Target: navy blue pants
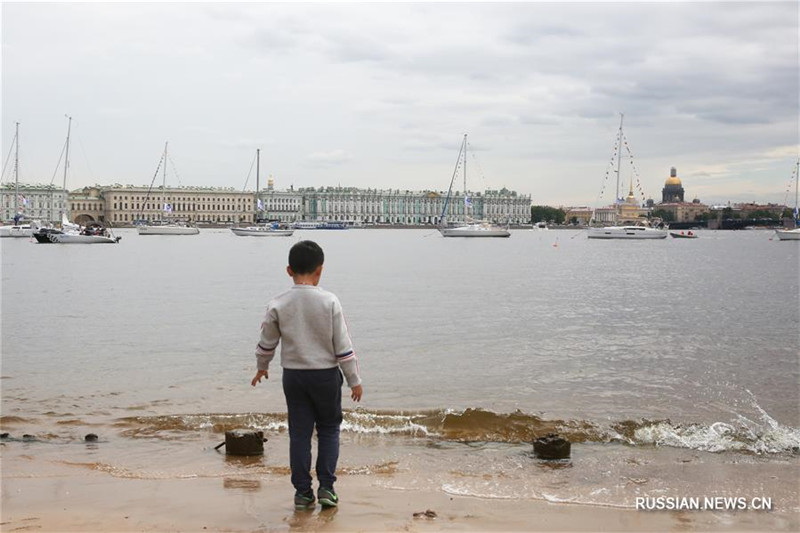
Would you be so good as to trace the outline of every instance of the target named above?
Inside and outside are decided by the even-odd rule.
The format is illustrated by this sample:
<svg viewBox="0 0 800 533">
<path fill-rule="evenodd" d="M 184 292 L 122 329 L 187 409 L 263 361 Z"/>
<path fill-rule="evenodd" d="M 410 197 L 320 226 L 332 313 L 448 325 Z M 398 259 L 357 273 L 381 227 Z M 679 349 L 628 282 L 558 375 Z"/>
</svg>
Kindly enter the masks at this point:
<svg viewBox="0 0 800 533">
<path fill-rule="evenodd" d="M 333 488 L 336 477 L 335 473 L 339 454 L 339 436 L 342 419 L 341 394 L 343 378 L 338 367 L 319 370 L 305 370 L 283 369 L 283 388 L 287 403 L 290 444 L 290 463 L 292 484 L 297 491 L 306 492 L 312 488 L 311 467 L 311 443 L 313 432 L 316 426 L 318 443 L 318 454 L 316 464 L 316 474 L 321 487 Z"/>
</svg>

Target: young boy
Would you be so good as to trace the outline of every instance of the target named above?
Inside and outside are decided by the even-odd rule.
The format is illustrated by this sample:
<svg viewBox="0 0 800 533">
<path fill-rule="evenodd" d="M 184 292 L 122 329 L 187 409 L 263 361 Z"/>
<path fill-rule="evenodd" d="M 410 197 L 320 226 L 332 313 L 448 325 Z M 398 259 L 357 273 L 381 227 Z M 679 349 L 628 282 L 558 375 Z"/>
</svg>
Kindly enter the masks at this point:
<svg viewBox="0 0 800 533">
<path fill-rule="evenodd" d="M 311 438 L 316 426 L 318 445 L 316 472 L 319 485 L 317 496 L 322 507 L 334 507 L 338 505 L 338 496 L 334 490 L 335 474 L 339 452 L 339 435 L 342 418 L 341 389 L 344 375 L 351 390 L 351 398 L 357 402 L 361 400 L 362 390 L 356 358 L 343 316 L 341 304 L 335 295 L 318 287 L 323 268 L 324 254 L 320 246 L 311 241 L 300 241 L 290 249 L 287 272 L 294 282 L 293 287 L 272 299 L 269 303 L 256 350 L 257 373 L 250 383 L 254 386 L 268 376 L 268 366 L 280 341 L 283 372 L 283 388 L 287 403 L 290 446 L 291 481 L 296 491 L 294 501 L 296 509 L 310 509 L 315 505 L 311 474 Z"/>
</svg>

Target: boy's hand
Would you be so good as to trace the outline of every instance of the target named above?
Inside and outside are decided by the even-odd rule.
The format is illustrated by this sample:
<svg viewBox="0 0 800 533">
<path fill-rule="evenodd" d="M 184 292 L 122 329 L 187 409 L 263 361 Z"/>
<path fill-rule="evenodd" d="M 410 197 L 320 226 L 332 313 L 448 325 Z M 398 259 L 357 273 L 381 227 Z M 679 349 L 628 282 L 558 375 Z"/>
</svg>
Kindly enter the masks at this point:
<svg viewBox="0 0 800 533">
<path fill-rule="evenodd" d="M 256 384 L 260 383 L 262 378 L 268 379 L 268 371 L 266 370 L 258 370 L 256 374 L 252 380 L 251 383 L 252 386 L 256 386 Z"/>
<path fill-rule="evenodd" d="M 351 388 L 351 397 L 353 401 L 359 402 L 362 396 L 363 390 L 361 385 L 358 385 Z"/>
</svg>

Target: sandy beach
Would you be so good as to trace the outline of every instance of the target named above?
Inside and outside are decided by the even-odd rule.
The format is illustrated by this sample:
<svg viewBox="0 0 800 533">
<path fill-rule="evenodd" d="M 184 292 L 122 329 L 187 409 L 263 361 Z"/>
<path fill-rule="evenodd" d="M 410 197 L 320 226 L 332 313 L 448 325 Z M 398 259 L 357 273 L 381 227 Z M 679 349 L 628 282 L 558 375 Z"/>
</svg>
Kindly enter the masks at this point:
<svg viewBox="0 0 800 533">
<path fill-rule="evenodd" d="M 31 471 L 30 477 L 3 478 L 1 531 L 83 531 L 87 532 L 138 531 L 440 531 L 724 531 L 797 530 L 797 516 L 753 511 L 731 513 L 702 511 L 693 512 L 641 511 L 597 506 L 510 499 L 487 499 L 449 495 L 441 491 L 391 490 L 381 485 L 391 474 L 343 475 L 337 485 L 342 504 L 337 509 L 298 511 L 293 509 L 291 488 L 286 474 L 129 480 L 114 477 L 113 473 L 81 468 L 65 464 L 43 476 Z M 414 517 L 429 510 L 435 512 L 435 517 Z"/>
</svg>

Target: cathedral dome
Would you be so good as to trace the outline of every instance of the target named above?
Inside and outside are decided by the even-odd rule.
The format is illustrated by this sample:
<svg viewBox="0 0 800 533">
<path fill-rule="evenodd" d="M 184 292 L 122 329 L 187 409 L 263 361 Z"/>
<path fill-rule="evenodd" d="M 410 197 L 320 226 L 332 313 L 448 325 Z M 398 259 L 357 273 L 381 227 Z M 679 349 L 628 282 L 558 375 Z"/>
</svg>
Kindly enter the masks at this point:
<svg viewBox="0 0 800 533">
<path fill-rule="evenodd" d="M 675 167 L 671 167 L 670 176 L 665 182 L 665 186 L 674 186 L 681 187 L 683 182 L 677 177 L 677 172 Z"/>
</svg>

